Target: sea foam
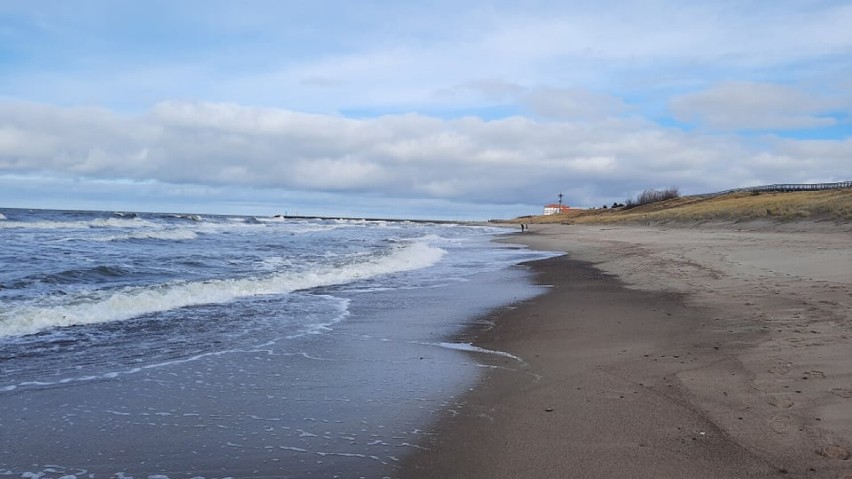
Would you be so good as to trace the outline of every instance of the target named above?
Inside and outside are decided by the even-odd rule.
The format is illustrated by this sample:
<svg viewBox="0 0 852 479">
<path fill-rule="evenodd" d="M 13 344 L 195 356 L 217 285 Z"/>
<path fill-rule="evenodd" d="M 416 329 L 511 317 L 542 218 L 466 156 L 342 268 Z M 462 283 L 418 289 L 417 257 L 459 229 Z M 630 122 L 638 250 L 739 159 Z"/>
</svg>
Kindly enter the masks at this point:
<svg viewBox="0 0 852 479">
<path fill-rule="evenodd" d="M 414 242 L 398 246 L 385 255 L 368 256 L 344 265 L 326 264 L 311 270 L 295 272 L 291 271 L 260 277 L 167 283 L 144 287 L 130 287 L 109 291 L 98 291 L 70 297 L 49 298 L 53 301 L 60 300 L 61 304 L 31 304 L 18 306 L 0 313 L 0 336 L 16 336 L 32 334 L 49 328 L 124 320 L 140 316 L 194 305 L 224 303 L 243 297 L 262 295 L 281 294 L 324 286 L 343 284 L 388 274 L 419 269 L 434 265 L 446 254 L 445 250 L 420 242 Z"/>
<path fill-rule="evenodd" d="M 188 229 L 166 229 L 164 230 L 148 230 L 136 231 L 126 234 L 105 236 L 100 238 L 96 238 L 97 241 L 115 241 L 138 240 L 150 239 L 159 240 L 171 240 L 176 241 L 197 239 L 197 233 Z"/>
<path fill-rule="evenodd" d="M 106 218 L 83 221 L 4 221 L 0 224 L 0 228 L 52 229 L 79 229 L 102 228 L 155 228 L 159 225 L 150 221 L 144 220 L 137 218 Z"/>
</svg>

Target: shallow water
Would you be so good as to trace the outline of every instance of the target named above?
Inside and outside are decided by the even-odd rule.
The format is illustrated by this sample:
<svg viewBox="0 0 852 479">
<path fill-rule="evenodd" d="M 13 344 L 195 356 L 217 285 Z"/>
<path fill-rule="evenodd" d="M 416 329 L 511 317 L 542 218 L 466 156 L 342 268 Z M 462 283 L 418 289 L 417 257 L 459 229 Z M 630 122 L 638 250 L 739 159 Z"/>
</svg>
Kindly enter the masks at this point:
<svg viewBox="0 0 852 479">
<path fill-rule="evenodd" d="M 7 219 L 0 221 L 2 272 L 0 276 L 0 410 L 0 475 L 52 477 L 325 477 L 392 476 L 399 458 L 416 449 L 432 419 L 475 383 L 481 369 L 472 348 L 450 342 L 454 335 L 486 310 L 537 294 L 524 271 L 511 265 L 543 254 L 489 242 L 496 230 L 456 225 L 315 221 L 287 222 L 273 219 L 155 215 L 119 216 L 104 213 L 1 211 Z"/>
</svg>

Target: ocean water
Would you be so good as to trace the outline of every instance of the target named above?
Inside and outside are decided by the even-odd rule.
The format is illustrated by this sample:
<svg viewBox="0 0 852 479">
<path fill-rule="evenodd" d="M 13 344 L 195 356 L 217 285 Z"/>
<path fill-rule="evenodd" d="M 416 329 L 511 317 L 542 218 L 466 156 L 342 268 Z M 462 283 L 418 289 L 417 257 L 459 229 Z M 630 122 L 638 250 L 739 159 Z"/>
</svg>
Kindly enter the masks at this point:
<svg viewBox="0 0 852 479">
<path fill-rule="evenodd" d="M 491 241 L 506 230 L 458 224 L 157 214 L 0 209 L 0 476 L 52 478 L 151 477 L 393 477 L 400 459 L 420 447 L 431 420 L 458 405 L 459 396 L 475 384 L 490 356 L 508 357 L 504 351 L 482 351 L 452 338 L 488 310 L 541 293 L 518 263 L 549 255 Z"/>
</svg>

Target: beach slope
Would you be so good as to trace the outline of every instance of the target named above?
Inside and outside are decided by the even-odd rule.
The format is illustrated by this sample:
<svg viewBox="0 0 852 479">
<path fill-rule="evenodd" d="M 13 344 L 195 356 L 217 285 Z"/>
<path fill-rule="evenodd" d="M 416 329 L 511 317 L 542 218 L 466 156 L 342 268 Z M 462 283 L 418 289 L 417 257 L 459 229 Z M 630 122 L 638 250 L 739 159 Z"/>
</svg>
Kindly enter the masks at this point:
<svg viewBox="0 0 852 479">
<path fill-rule="evenodd" d="M 843 231 L 797 232 L 661 228 L 630 226 L 535 225 L 530 234 L 512 236 L 511 241 L 570 254 L 529 265 L 552 290 L 541 297 L 492 313 L 491 327 L 472 332 L 479 347 L 507 352 L 523 360 L 492 356 L 480 359 L 488 368 L 481 384 L 440 423 L 426 451 L 407 459 L 402 477 L 640 477 L 852 477 L 852 271 L 852 234 Z"/>
</svg>

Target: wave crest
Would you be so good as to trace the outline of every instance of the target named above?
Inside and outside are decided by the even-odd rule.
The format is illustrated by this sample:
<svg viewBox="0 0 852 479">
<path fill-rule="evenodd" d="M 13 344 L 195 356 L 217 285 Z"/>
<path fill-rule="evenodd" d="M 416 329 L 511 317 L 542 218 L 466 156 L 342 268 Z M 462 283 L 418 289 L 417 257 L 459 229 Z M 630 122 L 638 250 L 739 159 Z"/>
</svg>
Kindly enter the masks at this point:
<svg viewBox="0 0 852 479">
<path fill-rule="evenodd" d="M 341 265 L 325 264 L 316 269 L 300 272 L 285 272 L 269 276 L 238 279 L 220 279 L 203 281 L 161 284 L 147 287 L 128 287 L 112 291 L 101 291 L 71 298 L 58 305 L 33 305 L 21 306 L 0 314 L 0 336 L 18 336 L 32 334 L 49 328 L 117 321 L 194 305 L 225 303 L 244 297 L 275 294 L 282 294 L 325 286 L 344 284 L 388 274 L 414 270 L 434 265 L 446 254 L 445 250 L 419 242 L 414 242 L 391 249 L 388 254 L 375 256 Z"/>
<path fill-rule="evenodd" d="M 198 235 L 193 231 L 185 229 L 173 229 L 169 230 L 139 231 L 121 235 L 112 235 L 97 239 L 100 241 L 115 241 L 138 240 L 152 239 L 157 240 L 169 240 L 176 241 L 196 239 Z"/>
<path fill-rule="evenodd" d="M 0 228 L 19 228 L 42 229 L 80 229 L 103 228 L 148 228 L 157 227 L 157 224 L 149 221 L 137 218 L 106 218 L 83 221 L 4 221 L 0 224 Z"/>
</svg>

